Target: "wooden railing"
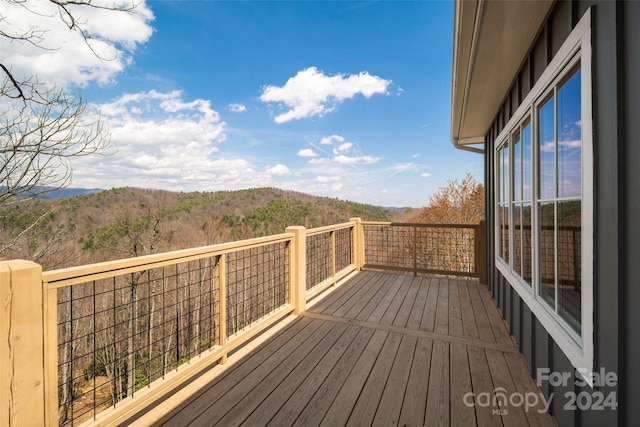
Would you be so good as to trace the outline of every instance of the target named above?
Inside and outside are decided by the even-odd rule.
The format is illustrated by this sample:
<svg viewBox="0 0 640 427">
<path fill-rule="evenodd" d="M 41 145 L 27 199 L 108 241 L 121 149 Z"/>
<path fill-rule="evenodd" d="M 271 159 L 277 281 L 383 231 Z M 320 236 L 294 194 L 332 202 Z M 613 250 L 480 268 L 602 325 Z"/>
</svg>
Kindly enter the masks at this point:
<svg viewBox="0 0 640 427">
<path fill-rule="evenodd" d="M 364 237 L 364 268 L 368 268 L 429 274 L 457 276 L 478 278 L 482 283 L 486 283 L 486 223 L 482 221 L 478 224 L 440 224 L 418 223 L 362 222 Z"/>
<path fill-rule="evenodd" d="M 307 230 L 303 227 L 289 227 L 283 234 L 235 242 L 46 272 L 38 264 L 20 260 L 0 262 L 0 426 L 42 425 L 117 424 L 154 402 L 160 396 L 174 389 L 207 366 L 226 362 L 228 354 L 285 316 L 304 312 L 308 300 L 366 265 L 381 268 L 378 257 L 389 250 L 389 243 L 375 243 L 370 238 L 372 227 L 395 228 L 397 224 L 363 222 L 355 218 L 346 223 Z M 420 262 L 434 250 L 415 243 L 422 226 L 406 225 L 415 237 L 396 248 L 411 260 L 413 272 L 451 272 L 422 268 Z M 474 231 L 472 246 L 463 246 L 473 252 L 474 268 L 467 275 L 482 275 L 480 263 L 484 237 L 475 226 L 466 226 Z"/>
</svg>

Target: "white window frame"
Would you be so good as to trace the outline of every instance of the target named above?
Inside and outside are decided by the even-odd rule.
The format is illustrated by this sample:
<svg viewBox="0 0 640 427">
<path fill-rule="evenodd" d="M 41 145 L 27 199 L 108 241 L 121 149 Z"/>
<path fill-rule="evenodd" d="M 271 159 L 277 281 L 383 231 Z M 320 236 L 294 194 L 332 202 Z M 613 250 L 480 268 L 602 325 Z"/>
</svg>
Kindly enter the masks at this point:
<svg viewBox="0 0 640 427">
<path fill-rule="evenodd" d="M 591 373 L 594 365 L 594 337 L 593 246 L 594 186 L 592 114 L 591 35 L 591 12 L 587 11 L 565 41 L 551 62 L 505 126 L 495 141 L 494 150 L 495 159 L 494 180 L 497 190 L 500 185 L 500 166 L 498 156 L 499 149 L 509 140 L 513 131 L 529 117 L 532 124 L 532 146 L 536 146 L 538 139 L 538 120 L 536 108 L 541 100 L 558 81 L 570 73 L 578 55 L 581 73 L 582 156 L 582 191 L 581 274 L 582 278 L 581 291 L 581 334 L 576 333 L 548 304 L 539 298 L 539 233 L 534 232 L 532 237 L 533 243 L 532 278 L 533 286 L 529 286 L 512 268 L 514 260 L 514 235 L 512 217 L 510 221 L 509 265 L 498 254 L 500 234 L 497 197 L 494 202 L 495 222 L 495 265 L 564 353 L 575 368 L 584 373 Z M 534 147 L 532 155 L 532 223 L 536 228 L 539 223 L 537 204 L 539 164 L 538 151 Z M 512 147 L 509 151 L 510 159 L 509 171 L 510 205 L 513 197 Z M 587 374 L 584 379 L 592 385 L 593 375 Z M 509 215 L 513 216 L 512 208 Z"/>
</svg>

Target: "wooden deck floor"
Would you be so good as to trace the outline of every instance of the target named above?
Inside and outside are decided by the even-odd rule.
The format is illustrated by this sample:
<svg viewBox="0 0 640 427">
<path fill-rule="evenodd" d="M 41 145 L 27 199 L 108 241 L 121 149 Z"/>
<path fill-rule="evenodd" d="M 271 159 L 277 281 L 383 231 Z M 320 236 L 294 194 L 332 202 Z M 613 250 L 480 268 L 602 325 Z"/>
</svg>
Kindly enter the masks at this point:
<svg viewBox="0 0 640 427">
<path fill-rule="evenodd" d="M 138 425 L 192 426 L 235 425 L 259 426 L 372 425 L 429 426 L 434 425 L 495 426 L 556 425 L 551 415 L 537 411 L 542 407 L 541 393 L 529 373 L 524 357 L 518 352 L 486 287 L 472 281 L 403 275 L 367 271 L 360 273 L 309 308 L 303 315 L 292 318 L 257 347 L 206 373 L 133 422 Z M 533 392 L 539 397 L 539 406 L 526 409 L 520 398 L 533 400 Z M 503 393 L 507 400 L 506 406 L 492 406 L 494 395 Z"/>
</svg>

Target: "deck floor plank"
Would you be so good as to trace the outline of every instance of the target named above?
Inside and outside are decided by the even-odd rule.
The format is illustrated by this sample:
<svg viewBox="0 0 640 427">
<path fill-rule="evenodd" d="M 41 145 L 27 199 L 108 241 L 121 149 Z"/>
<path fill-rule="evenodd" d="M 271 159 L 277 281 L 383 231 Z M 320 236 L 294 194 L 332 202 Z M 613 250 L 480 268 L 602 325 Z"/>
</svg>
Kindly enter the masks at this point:
<svg viewBox="0 0 640 427">
<path fill-rule="evenodd" d="M 389 333 L 376 330 L 372 335 L 363 351 L 356 354 L 346 353 L 344 358 L 331 373 L 307 406 L 295 422 L 294 426 L 304 426 L 326 424 L 331 424 L 330 420 L 340 414 L 350 414 L 354 403 L 359 396 L 363 386 L 387 338 Z"/>
<path fill-rule="evenodd" d="M 435 319 L 434 332 L 442 334 L 449 334 L 449 311 L 450 307 L 449 300 L 449 290 L 448 281 L 445 279 L 439 279 L 438 287 L 439 286 L 437 303 L 436 308 L 436 315 Z"/>
<path fill-rule="evenodd" d="M 478 327 L 475 318 L 469 293 L 468 284 L 466 281 L 458 281 L 458 288 L 463 326 L 464 336 L 473 339 L 479 339 Z"/>
<path fill-rule="evenodd" d="M 433 340 L 426 338 L 418 337 L 410 374 L 404 397 L 403 405 L 398 425 L 403 426 L 421 426 L 426 425 L 424 421 L 428 388 L 433 344 Z"/>
<path fill-rule="evenodd" d="M 430 332 L 434 332 L 435 326 L 435 321 L 438 298 L 439 286 L 439 282 L 438 278 L 430 278 L 430 285 L 422 321 L 420 326 L 420 330 Z"/>
<path fill-rule="evenodd" d="M 258 406 L 244 422 L 248 425 L 258 425 L 274 417 L 279 411 L 294 395 L 304 383 L 308 381 L 313 384 L 317 384 L 319 379 L 328 374 L 328 367 L 333 367 L 355 338 L 361 329 L 356 326 L 344 326 L 344 332 L 334 341 L 329 339 L 329 334 L 313 351 L 313 356 L 297 367 L 286 380 L 282 382 L 265 398 L 257 401 Z M 311 376 L 315 374 L 315 379 Z"/>
<path fill-rule="evenodd" d="M 501 427 L 503 424 L 500 416 L 493 413 L 491 407 L 485 404 L 485 402 L 479 393 L 490 393 L 491 397 L 494 387 L 490 370 L 487 361 L 485 351 L 482 349 L 474 347 L 468 347 L 468 352 L 470 371 L 473 389 L 474 391 L 473 400 L 469 399 L 468 402 L 473 401 L 476 417 L 477 427 Z"/>
<path fill-rule="evenodd" d="M 351 308 L 348 312 L 344 313 L 344 317 L 353 319 L 362 318 L 366 319 L 380 302 L 384 296 L 388 287 L 386 283 L 394 277 L 390 275 L 381 276 L 379 280 L 369 285 L 365 288 L 366 294 L 355 304 Z M 336 311 L 335 315 L 339 315 Z"/>
<path fill-rule="evenodd" d="M 322 321 L 318 328 L 300 340 L 295 340 L 295 346 L 286 353 L 276 352 L 263 363 L 257 366 L 251 371 L 245 373 L 243 380 L 239 382 L 225 394 L 219 398 L 210 402 L 210 406 L 191 422 L 191 426 L 209 426 L 219 423 L 225 425 L 227 424 L 220 421 L 228 414 L 232 414 L 237 412 L 236 406 L 249 394 L 256 390 L 262 390 L 266 387 L 279 384 L 271 384 L 269 380 L 271 377 L 277 381 L 277 374 L 285 373 L 296 360 L 301 358 L 310 351 L 308 347 L 322 338 L 332 329 L 332 325 Z M 275 379 L 271 376 L 276 372 Z"/>
<path fill-rule="evenodd" d="M 311 322 L 306 318 L 302 318 L 298 322 L 283 331 L 272 341 L 261 347 L 249 357 L 237 363 L 233 370 L 229 370 L 217 378 L 203 390 L 201 390 L 186 402 L 181 402 L 174 412 L 161 419 L 160 423 L 167 423 L 172 426 L 179 427 L 188 425 L 191 420 L 204 411 L 214 402 L 233 390 L 233 387 L 244 379 L 247 372 L 251 372 L 258 366 L 268 363 L 270 358 L 265 360 L 264 355 L 272 354 L 275 359 L 277 351 L 292 351 L 299 342 L 304 339 L 305 335 L 313 333 L 322 324 L 318 322 Z"/>
<path fill-rule="evenodd" d="M 495 350 L 487 349 L 485 352 L 495 388 L 494 391 L 496 398 L 500 404 L 502 420 L 505 427 L 514 426 L 521 426 L 528 425 L 528 421 L 524 411 L 523 407 L 513 403 L 512 397 L 516 396 L 517 390 L 505 359 L 503 353 Z M 504 400 L 499 396 L 504 395 Z"/>
<path fill-rule="evenodd" d="M 465 397 L 469 393 L 473 393 L 471 379 L 469 360 L 466 345 L 458 343 L 450 343 L 450 383 L 451 395 L 450 404 L 451 424 L 457 426 L 476 425 L 475 414 L 473 407 L 467 404 Z"/>
<path fill-rule="evenodd" d="M 351 412 L 349 419 L 363 425 L 371 425 L 375 416 L 383 392 L 388 379 L 403 336 L 397 333 L 390 333 L 378 356 L 369 376 L 364 384 L 357 401 Z"/>
<path fill-rule="evenodd" d="M 406 293 L 404 300 L 397 313 L 392 323 L 393 327 L 394 326 L 405 328 L 409 319 L 419 288 L 419 280 L 412 278 L 409 283 L 409 286 Z"/>
<path fill-rule="evenodd" d="M 379 321 L 380 324 L 389 325 L 393 325 L 394 321 L 398 314 L 407 296 L 409 289 L 411 285 L 411 276 L 404 275 L 402 280 L 399 284 L 399 288 L 394 298 L 389 305 L 387 309 L 382 317 Z"/>
<path fill-rule="evenodd" d="M 496 339 L 496 342 L 502 344 L 510 344 L 514 342 L 509 333 L 505 321 L 500 314 L 496 304 L 487 290 L 482 290 L 485 292 L 479 292 L 482 300 L 485 307 L 485 311 L 489 319 L 492 330 Z"/>
<path fill-rule="evenodd" d="M 401 284 L 404 280 L 404 278 L 396 277 L 393 281 L 388 282 L 389 286 L 387 287 L 387 291 L 383 298 L 375 309 L 367 319 L 368 322 L 377 323 L 381 320 L 387 310 L 389 306 L 395 298 L 399 290 Z"/>
<path fill-rule="evenodd" d="M 410 314 L 405 327 L 409 329 L 419 330 L 424 312 L 430 285 L 430 281 L 428 278 L 419 276 L 414 279 L 415 285 L 419 288 Z"/>
<path fill-rule="evenodd" d="M 351 286 L 347 287 L 339 287 L 333 291 L 333 294 L 331 298 L 325 298 L 317 304 L 314 308 L 316 310 L 331 314 L 337 310 L 369 283 L 380 280 L 380 278 L 368 272 L 363 272 L 363 274 L 356 275 Z"/>
<path fill-rule="evenodd" d="M 402 408 L 404 395 L 407 388 L 408 382 L 417 342 L 417 337 L 408 335 L 404 335 L 394 361 L 392 369 L 385 385 L 372 425 L 384 427 L 398 424 Z M 357 419 L 353 422 L 361 420 Z"/>
<path fill-rule="evenodd" d="M 469 286 L 468 288 L 474 315 L 476 322 L 480 339 L 480 340 L 490 342 L 496 342 L 495 336 L 493 331 L 479 290 L 477 286 Z"/>
<path fill-rule="evenodd" d="M 464 333 L 463 323 L 461 309 L 461 305 L 458 281 L 454 280 L 448 280 L 449 298 L 449 335 L 463 337 Z"/>
<path fill-rule="evenodd" d="M 365 305 L 376 294 L 375 290 L 378 289 L 383 288 L 386 281 L 384 276 L 380 276 L 372 280 L 368 281 L 362 284 L 357 291 L 351 295 L 349 299 L 345 301 L 341 306 L 334 310 L 331 314 L 338 317 L 349 317 L 348 312 L 359 312 L 364 304 Z"/>
<path fill-rule="evenodd" d="M 504 390 L 507 397 L 513 394 L 539 393 L 522 354 L 518 353 L 505 324 L 485 285 L 470 280 L 365 271 L 352 277 L 345 283 L 320 296 L 310 308 L 280 330 L 276 328 L 268 341 L 245 351 L 246 356 L 235 360 L 232 353 L 224 369 L 193 383 L 199 388 L 191 390 L 189 384 L 174 398 L 170 395 L 159 405 L 167 415 L 149 414 L 147 423 L 144 412 L 136 416 L 135 425 L 180 426 L 245 425 L 249 426 L 386 425 L 420 426 L 425 425 L 504 426 L 517 425 L 554 426 L 553 416 L 512 406 L 494 407 L 478 399 L 482 395 L 492 400 L 497 391 Z"/>
<path fill-rule="evenodd" d="M 245 421 L 258 407 L 270 397 L 273 398 L 271 404 L 281 406 L 285 402 L 280 399 L 286 399 L 295 389 L 298 385 L 320 361 L 347 329 L 346 325 L 336 325 L 324 334 L 319 333 L 305 341 L 302 346 L 293 351 L 290 356 L 274 369 L 256 386 L 246 391 L 243 398 L 239 400 L 227 414 L 219 420 L 219 424 L 227 426 L 238 425 Z M 253 425 L 248 420 L 246 424 Z"/>
<path fill-rule="evenodd" d="M 553 421 L 551 415 L 544 410 L 544 403 L 545 399 L 543 394 L 534 382 L 530 381 L 529 369 L 525 359 L 518 354 L 504 354 L 510 372 L 516 386 L 518 392 L 524 396 L 529 396 L 538 395 L 537 405 L 529 407 L 526 413 L 527 418 L 531 426 L 546 426 Z M 533 400 L 532 398 L 529 402 Z"/>
<path fill-rule="evenodd" d="M 425 424 L 431 426 L 446 426 L 450 425 L 450 417 L 449 398 L 450 394 L 449 371 L 450 367 L 449 362 L 449 343 L 441 341 L 434 341 L 431 362 L 425 419 Z"/>
</svg>

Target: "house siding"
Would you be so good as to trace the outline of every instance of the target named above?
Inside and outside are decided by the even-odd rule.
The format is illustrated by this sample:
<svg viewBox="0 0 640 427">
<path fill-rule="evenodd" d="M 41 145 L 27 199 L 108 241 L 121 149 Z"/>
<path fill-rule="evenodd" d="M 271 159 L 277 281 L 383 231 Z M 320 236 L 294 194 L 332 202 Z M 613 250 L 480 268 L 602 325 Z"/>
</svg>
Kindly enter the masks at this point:
<svg viewBox="0 0 640 427">
<path fill-rule="evenodd" d="M 495 251 L 494 171 L 496 166 L 494 144 L 502 128 L 541 75 L 555 54 L 587 9 L 591 7 L 592 27 L 593 140 L 594 158 L 594 311 L 595 371 L 601 368 L 618 374 L 619 380 L 616 387 L 597 387 L 602 393 L 617 392 L 618 410 L 573 411 L 564 409 L 567 392 L 594 392 L 589 388 L 578 388 L 573 381 L 563 387 L 554 387 L 546 382 L 541 383 L 542 392 L 547 398 L 553 393 L 552 410 L 560 426 L 628 425 L 640 418 L 640 336 L 637 328 L 640 323 L 640 201 L 640 145 L 638 141 L 640 130 L 640 2 L 582 1 L 557 1 L 540 31 L 512 84 L 486 136 L 485 177 L 487 195 L 488 253 L 488 279 L 491 292 L 529 364 L 533 377 L 541 366 L 555 372 L 572 372 L 573 368 L 567 357 L 494 265 Z"/>
<path fill-rule="evenodd" d="M 623 362 L 624 366 L 623 376 L 628 379 L 623 383 L 623 414 L 628 424 L 640 419 L 640 305 L 640 166 L 640 144 L 638 140 L 640 133 L 640 70 L 640 2 L 627 2 L 623 11 L 625 36 L 624 34 L 626 67 L 625 74 L 625 107 L 626 141 L 624 157 L 626 161 L 625 223 L 627 227 L 626 240 L 626 276 L 624 280 L 627 286 L 624 296 L 626 314 L 621 322 L 624 327 L 624 354 L 628 355 Z"/>
</svg>

